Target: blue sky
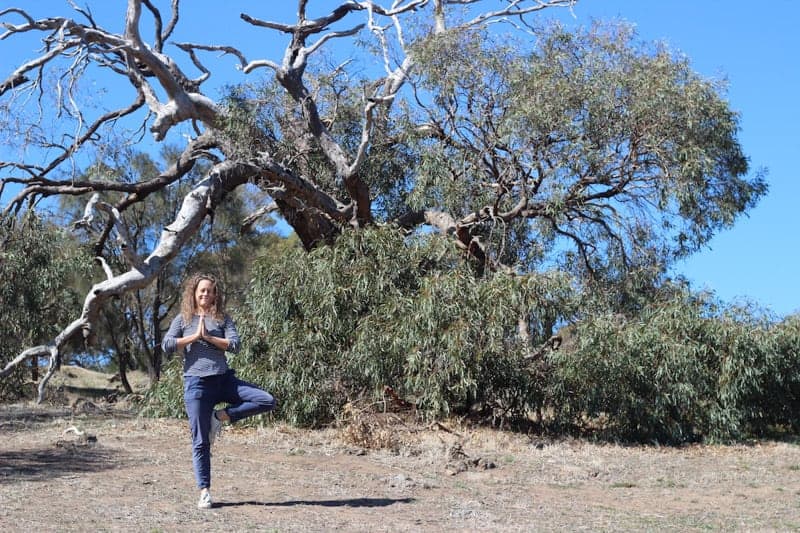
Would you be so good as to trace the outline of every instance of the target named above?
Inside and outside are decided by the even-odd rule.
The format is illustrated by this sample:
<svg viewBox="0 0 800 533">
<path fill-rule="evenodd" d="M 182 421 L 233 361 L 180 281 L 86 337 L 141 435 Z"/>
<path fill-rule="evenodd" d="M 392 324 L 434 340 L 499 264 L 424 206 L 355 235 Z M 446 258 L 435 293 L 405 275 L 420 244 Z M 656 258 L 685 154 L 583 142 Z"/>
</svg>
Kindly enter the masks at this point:
<svg viewBox="0 0 800 533">
<path fill-rule="evenodd" d="M 753 211 L 738 220 L 733 228 L 716 235 L 708 248 L 676 266 L 674 271 L 687 277 L 696 289 L 710 289 L 726 302 L 753 301 L 781 316 L 800 311 L 800 285 L 795 282 L 800 244 L 796 221 L 800 188 L 794 159 L 800 154 L 800 106 L 797 99 L 800 94 L 800 0 L 773 0 L 767 3 L 742 0 L 579 0 L 571 15 L 565 10 L 546 11 L 547 16 L 556 16 L 567 24 L 589 24 L 592 19 L 624 19 L 634 24 L 642 40 L 667 42 L 673 50 L 683 52 L 691 61 L 694 69 L 705 77 L 728 80 L 730 106 L 741 114 L 740 140 L 754 170 L 767 167 L 770 192 Z M 241 44 L 249 59 L 266 58 L 280 62 L 284 41 L 273 32 L 248 26 L 237 17 L 243 11 L 260 18 L 288 22 L 294 21 L 296 1 L 270 2 L 267 10 L 260 1 L 232 0 L 222 3 L 209 0 L 184 0 L 182 17 L 175 40 L 220 44 Z M 124 0 L 88 0 L 99 21 L 121 33 L 125 6 Z M 32 41 L 10 39 L 0 43 L 0 78 L 5 78 L 13 67 L 10 57 L 33 57 Z M 36 17 L 72 13 L 65 0 L 39 0 L 35 2 L 0 0 L 0 9 L 22 4 Z M 211 86 L 243 80 L 232 59 L 220 63 L 229 67 L 229 76 L 216 69 Z M 329 0 L 309 0 L 309 16 L 325 14 L 337 3 Z"/>
</svg>

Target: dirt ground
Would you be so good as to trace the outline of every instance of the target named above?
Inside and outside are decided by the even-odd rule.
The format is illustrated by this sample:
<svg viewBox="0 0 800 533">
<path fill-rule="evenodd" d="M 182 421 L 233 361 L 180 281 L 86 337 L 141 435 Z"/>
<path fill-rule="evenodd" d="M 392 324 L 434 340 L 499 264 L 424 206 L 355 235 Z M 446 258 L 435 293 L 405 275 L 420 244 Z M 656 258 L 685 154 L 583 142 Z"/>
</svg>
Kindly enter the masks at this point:
<svg viewBox="0 0 800 533">
<path fill-rule="evenodd" d="M 197 510 L 186 421 L 140 418 L 130 412 L 111 410 L 86 403 L 76 409 L 22 405 L 0 407 L 0 531 L 60 531 L 567 531 L 787 531 L 800 529 L 800 445 L 770 441 L 751 445 L 672 448 L 601 445 L 572 440 L 555 442 L 513 433 L 448 426 L 332 429 L 308 431 L 281 426 L 227 429 L 213 450 L 213 509 Z M 357 446 L 359 439 L 365 444 L 382 442 L 389 448 L 376 449 Z"/>
</svg>

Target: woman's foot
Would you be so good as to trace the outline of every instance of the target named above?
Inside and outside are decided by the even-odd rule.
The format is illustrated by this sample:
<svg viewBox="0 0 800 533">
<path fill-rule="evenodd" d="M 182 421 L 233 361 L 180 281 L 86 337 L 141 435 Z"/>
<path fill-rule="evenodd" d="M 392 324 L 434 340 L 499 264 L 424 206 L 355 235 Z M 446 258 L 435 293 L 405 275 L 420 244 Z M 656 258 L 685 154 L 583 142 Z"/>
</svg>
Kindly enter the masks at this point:
<svg viewBox="0 0 800 533">
<path fill-rule="evenodd" d="M 209 435 L 209 444 L 212 446 L 221 433 L 223 424 L 221 420 L 217 416 L 216 412 L 212 412 L 210 424 Z"/>
<path fill-rule="evenodd" d="M 202 489 L 200 493 L 200 497 L 197 506 L 200 509 L 208 509 L 212 507 L 212 500 L 208 489 Z"/>
</svg>

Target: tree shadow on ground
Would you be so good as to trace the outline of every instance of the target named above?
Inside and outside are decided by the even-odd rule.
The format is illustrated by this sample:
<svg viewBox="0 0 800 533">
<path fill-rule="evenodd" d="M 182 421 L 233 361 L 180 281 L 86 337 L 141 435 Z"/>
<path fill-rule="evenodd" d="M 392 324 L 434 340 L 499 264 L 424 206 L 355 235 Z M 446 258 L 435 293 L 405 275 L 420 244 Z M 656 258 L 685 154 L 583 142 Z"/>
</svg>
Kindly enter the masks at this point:
<svg viewBox="0 0 800 533">
<path fill-rule="evenodd" d="M 115 457 L 118 453 L 106 449 L 77 445 L 71 442 L 58 441 L 50 447 L 44 447 L 0 452 L 0 484 L 13 483 L 23 481 L 48 481 L 54 478 L 68 475 L 102 471 L 114 468 L 119 465 L 119 459 Z"/>
<path fill-rule="evenodd" d="M 251 505 L 256 506 L 285 507 L 301 506 L 302 505 L 311 506 L 334 507 L 384 507 L 400 503 L 412 503 L 416 500 L 412 498 L 351 498 L 353 499 L 330 500 L 292 500 L 284 502 L 268 502 L 252 501 L 230 502 L 218 502 L 214 504 L 215 508 Z"/>
<path fill-rule="evenodd" d="M 15 406 L 0 406 L 0 423 L 8 424 L 13 423 L 36 422 L 50 421 L 50 420 L 61 417 L 68 417 L 73 414 L 72 410 L 66 406 L 58 407 L 41 407 Z"/>
</svg>

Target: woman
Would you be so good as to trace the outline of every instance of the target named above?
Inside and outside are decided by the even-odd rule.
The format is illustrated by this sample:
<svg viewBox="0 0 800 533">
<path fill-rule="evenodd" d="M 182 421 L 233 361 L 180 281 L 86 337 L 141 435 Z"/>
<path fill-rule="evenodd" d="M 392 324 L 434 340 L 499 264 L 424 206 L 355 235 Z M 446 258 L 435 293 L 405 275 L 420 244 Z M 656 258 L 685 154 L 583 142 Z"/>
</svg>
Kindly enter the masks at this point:
<svg viewBox="0 0 800 533">
<path fill-rule="evenodd" d="M 240 346 L 240 341 L 234 322 L 225 312 L 223 294 L 214 277 L 206 274 L 196 274 L 189 279 L 185 286 L 180 314 L 174 318 L 162 342 L 164 353 L 172 353 L 179 350 L 184 351 L 184 397 L 191 433 L 193 452 L 193 468 L 200 494 L 198 507 L 202 509 L 212 508 L 210 491 L 210 447 L 221 431 L 223 422 L 233 423 L 244 418 L 272 410 L 275 406 L 275 399 L 268 393 L 251 384 L 238 379 L 234 371 L 228 367 L 225 352 L 238 353 Z M 213 410 L 217 403 L 228 403 L 228 408 Z"/>
</svg>

